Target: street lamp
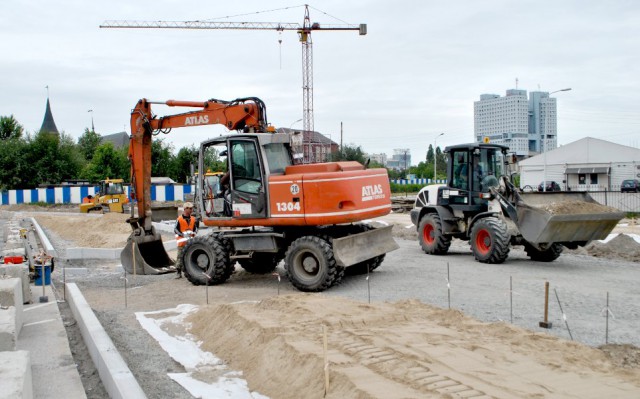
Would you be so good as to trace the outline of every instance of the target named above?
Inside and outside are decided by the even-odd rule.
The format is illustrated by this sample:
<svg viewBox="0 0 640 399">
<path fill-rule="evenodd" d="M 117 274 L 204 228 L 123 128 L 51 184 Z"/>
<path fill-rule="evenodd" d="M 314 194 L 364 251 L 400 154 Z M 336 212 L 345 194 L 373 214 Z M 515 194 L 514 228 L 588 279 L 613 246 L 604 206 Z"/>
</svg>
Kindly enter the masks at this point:
<svg viewBox="0 0 640 399">
<path fill-rule="evenodd" d="M 436 146 L 437 138 L 445 134 L 443 133 L 441 133 L 435 137 L 434 142 L 434 149 L 433 147 L 434 153 L 434 183 L 436 183 L 436 175 L 437 161 L 437 157 Z"/>
<path fill-rule="evenodd" d="M 297 120 L 292 123 L 291 124 L 289 128 L 290 129 L 291 129 L 293 125 L 297 123 L 302 121 L 302 119 L 299 119 Z"/>
<path fill-rule="evenodd" d="M 86 112 L 91 113 L 91 117 L 92 125 L 91 123 L 92 128 L 92 132 L 95 132 L 93 116 L 93 110 L 91 109 Z"/>
<path fill-rule="evenodd" d="M 541 150 L 543 150 L 544 157 L 543 178 L 543 183 L 542 181 L 543 188 L 543 192 L 546 192 L 546 174 L 547 158 L 546 154 L 547 150 L 546 141 L 546 136 L 543 131 L 541 145 Z M 563 89 L 562 89 L 550 92 L 549 95 L 560 92 L 572 91 L 572 88 L 565 88 Z M 557 136 L 557 131 L 556 134 Z"/>
</svg>

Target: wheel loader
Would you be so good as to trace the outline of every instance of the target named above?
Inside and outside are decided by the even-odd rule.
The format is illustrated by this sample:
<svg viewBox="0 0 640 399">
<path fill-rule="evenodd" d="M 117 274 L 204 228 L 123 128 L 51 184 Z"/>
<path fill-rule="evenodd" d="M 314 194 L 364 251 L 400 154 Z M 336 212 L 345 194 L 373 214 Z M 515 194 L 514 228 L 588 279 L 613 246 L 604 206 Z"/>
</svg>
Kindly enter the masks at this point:
<svg viewBox="0 0 640 399">
<path fill-rule="evenodd" d="M 195 196 L 195 205 L 209 233 L 191 238 L 183 248 L 184 275 L 194 285 L 222 284 L 232 275 L 237 261 L 247 272 L 265 274 L 273 272 L 280 261 L 284 259 L 284 267 L 293 286 L 302 291 L 322 291 L 340 282 L 347 268 L 354 273 L 365 273 L 379 267 L 387 253 L 398 248 L 391 234 L 391 226 L 375 228 L 362 221 L 387 214 L 391 211 L 389 180 L 386 169 L 367 169 L 358 162 L 335 162 L 312 164 L 296 164 L 294 160 L 302 158 L 302 134 L 277 133 L 267 122 L 265 105 L 260 99 L 253 97 L 226 101 L 213 99 L 199 102 L 173 100 L 158 102 L 141 99 L 132 111 L 129 153 L 132 173 L 132 193 L 137 202 L 137 218 L 133 212 L 128 220 L 133 231 L 121 256 L 122 265 L 128 273 L 155 274 L 175 271 L 174 261 L 168 257 L 160 237 L 151 223 L 150 190 L 152 136 L 160 132 L 168 133 L 174 128 L 218 124 L 238 133 L 208 139 L 199 144 L 198 171 L 216 167 L 223 158 L 227 166 L 225 175 L 215 181 L 216 189 L 211 191 L 205 174 L 196 178 L 196 192 L 212 194 Z M 152 113 L 151 105 L 194 108 L 187 112 L 159 117 Z"/>
<path fill-rule="evenodd" d="M 94 196 L 85 198 L 83 203 L 78 206 L 81 213 L 99 212 L 103 213 L 112 212 L 124 213 L 127 209 L 129 202 L 123 187 L 124 179 L 110 179 L 108 178 L 99 182 L 98 190 Z"/>
<path fill-rule="evenodd" d="M 507 260 L 511 245 L 522 245 L 528 256 L 534 261 L 551 262 L 559 257 L 564 247 L 573 248 L 585 245 L 593 240 L 604 239 L 625 215 L 620 211 L 597 203 L 587 192 L 522 192 L 512 184 L 509 171 L 513 163 L 507 147 L 494 144 L 474 143 L 446 147 L 444 151 L 447 155 L 447 184 L 426 186 L 418 194 L 415 205 L 411 212 L 411 219 L 417 229 L 419 243 L 426 254 L 443 255 L 447 253 L 453 238 L 469 241 L 474 258 L 481 263 L 501 263 Z"/>
</svg>

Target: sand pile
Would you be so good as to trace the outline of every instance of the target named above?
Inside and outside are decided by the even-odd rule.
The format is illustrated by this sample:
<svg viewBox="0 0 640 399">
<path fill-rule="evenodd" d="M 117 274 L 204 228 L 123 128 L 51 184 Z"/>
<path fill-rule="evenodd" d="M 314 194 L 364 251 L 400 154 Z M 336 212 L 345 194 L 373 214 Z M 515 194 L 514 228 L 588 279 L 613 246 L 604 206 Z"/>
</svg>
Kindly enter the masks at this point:
<svg viewBox="0 0 640 399">
<path fill-rule="evenodd" d="M 538 206 L 542 209 L 551 214 L 582 214 L 605 213 L 615 213 L 620 211 L 614 208 L 594 202 L 576 201 L 564 201 L 560 202 L 554 202 Z"/>
<path fill-rule="evenodd" d="M 190 331 L 202 344 L 202 348 L 215 354 L 232 368 L 242 370 L 251 388 L 273 398 L 323 398 L 324 392 L 323 324 L 327 329 L 330 386 L 326 398 L 377 398 L 474 397 L 636 397 L 640 389 L 640 369 L 621 369 L 610 361 L 603 351 L 501 323 L 482 323 L 465 316 L 459 311 L 439 309 L 414 300 L 371 305 L 340 298 L 329 298 L 316 294 L 296 294 L 273 298 L 256 303 L 239 303 L 204 307 L 187 320 L 192 324 Z"/>
<path fill-rule="evenodd" d="M 125 221 L 129 216 L 128 214 L 112 213 L 108 213 L 103 215 L 81 215 L 77 214 L 59 215 L 54 215 L 38 214 L 34 216 L 37 221 L 42 227 L 55 231 L 62 239 L 73 242 L 75 246 L 81 247 L 104 248 L 115 248 L 124 247 L 128 237 L 131 233 L 131 226 Z"/>
<path fill-rule="evenodd" d="M 640 243 L 637 242 L 632 238 L 624 234 L 618 234 L 616 237 L 605 243 L 595 241 L 588 244 L 584 249 L 591 256 L 607 258 L 618 258 L 636 262 L 640 261 Z"/>
</svg>

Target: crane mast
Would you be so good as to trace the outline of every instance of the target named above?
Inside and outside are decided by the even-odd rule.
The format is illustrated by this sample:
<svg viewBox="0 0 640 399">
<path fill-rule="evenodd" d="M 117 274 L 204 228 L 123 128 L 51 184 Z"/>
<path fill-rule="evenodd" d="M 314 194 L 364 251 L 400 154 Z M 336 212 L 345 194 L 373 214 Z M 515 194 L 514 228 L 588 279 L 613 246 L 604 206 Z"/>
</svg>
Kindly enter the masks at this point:
<svg viewBox="0 0 640 399">
<path fill-rule="evenodd" d="M 256 30 L 297 31 L 302 47 L 302 77 L 303 99 L 303 115 L 304 145 L 306 149 L 304 157 L 304 163 L 316 162 L 310 146 L 314 129 L 313 100 L 313 45 L 311 35 L 311 31 L 358 31 L 360 35 L 367 35 L 367 24 L 354 25 L 350 24 L 338 25 L 321 25 L 317 23 L 311 23 L 309 15 L 309 6 L 305 4 L 305 13 L 302 25 L 298 23 L 264 22 L 224 22 L 202 21 L 155 21 L 133 20 L 110 20 L 104 21 L 99 28 L 142 29 L 193 29 L 197 30 L 212 29 L 247 30 Z"/>
</svg>

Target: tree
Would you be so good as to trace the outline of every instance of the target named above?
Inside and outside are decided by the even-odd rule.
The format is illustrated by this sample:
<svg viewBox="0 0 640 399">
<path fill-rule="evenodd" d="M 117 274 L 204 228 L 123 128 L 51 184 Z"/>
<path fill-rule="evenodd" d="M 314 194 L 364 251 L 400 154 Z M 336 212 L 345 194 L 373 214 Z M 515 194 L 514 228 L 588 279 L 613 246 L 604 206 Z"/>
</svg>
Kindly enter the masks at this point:
<svg viewBox="0 0 640 399">
<path fill-rule="evenodd" d="M 20 138 L 22 135 L 24 129 L 16 120 L 12 114 L 8 117 L 4 116 L 0 117 L 0 140 L 5 140 L 13 138 Z"/>
<path fill-rule="evenodd" d="M 356 161 L 364 164 L 366 161 L 363 151 L 361 147 L 354 144 L 348 144 L 343 146 L 342 151 L 334 151 L 332 154 L 332 161 Z"/>
<path fill-rule="evenodd" d="M 79 174 L 81 167 L 81 160 L 74 140 L 63 132 L 60 135 L 44 131 L 40 131 L 34 137 L 27 136 L 27 146 L 25 150 L 25 163 L 24 167 L 26 174 L 22 179 L 22 183 L 23 187 L 37 187 L 39 184 L 48 183 L 56 184 L 68 179 L 75 179 Z"/>
<path fill-rule="evenodd" d="M 2 145 L 2 151 L 0 151 L 0 190 L 28 188 L 24 181 L 30 172 L 29 168 L 27 168 L 26 154 L 27 144 L 25 140 L 19 137 L 14 137 L 3 140 Z"/>
<path fill-rule="evenodd" d="M 152 176 L 173 177 L 178 177 L 172 173 L 174 156 L 172 153 L 173 148 L 171 144 L 165 144 L 163 139 L 160 139 L 152 141 Z"/>
<path fill-rule="evenodd" d="M 99 145 L 93 155 L 91 160 L 82 171 L 81 176 L 83 178 L 95 182 L 109 178 L 121 178 L 128 180 L 129 177 L 130 165 L 126 155 L 126 151 L 114 149 L 113 144 L 109 142 Z"/>
<path fill-rule="evenodd" d="M 101 142 L 101 136 L 94 131 L 86 128 L 82 136 L 78 140 L 78 145 L 83 156 L 86 161 L 91 161 L 93 157 L 96 150 Z"/>
<path fill-rule="evenodd" d="M 193 145 L 190 147 L 184 147 L 179 150 L 177 155 L 174 160 L 173 175 L 172 177 L 175 181 L 180 182 L 189 183 L 191 175 L 191 164 L 197 169 L 198 157 L 198 149 Z"/>
</svg>

